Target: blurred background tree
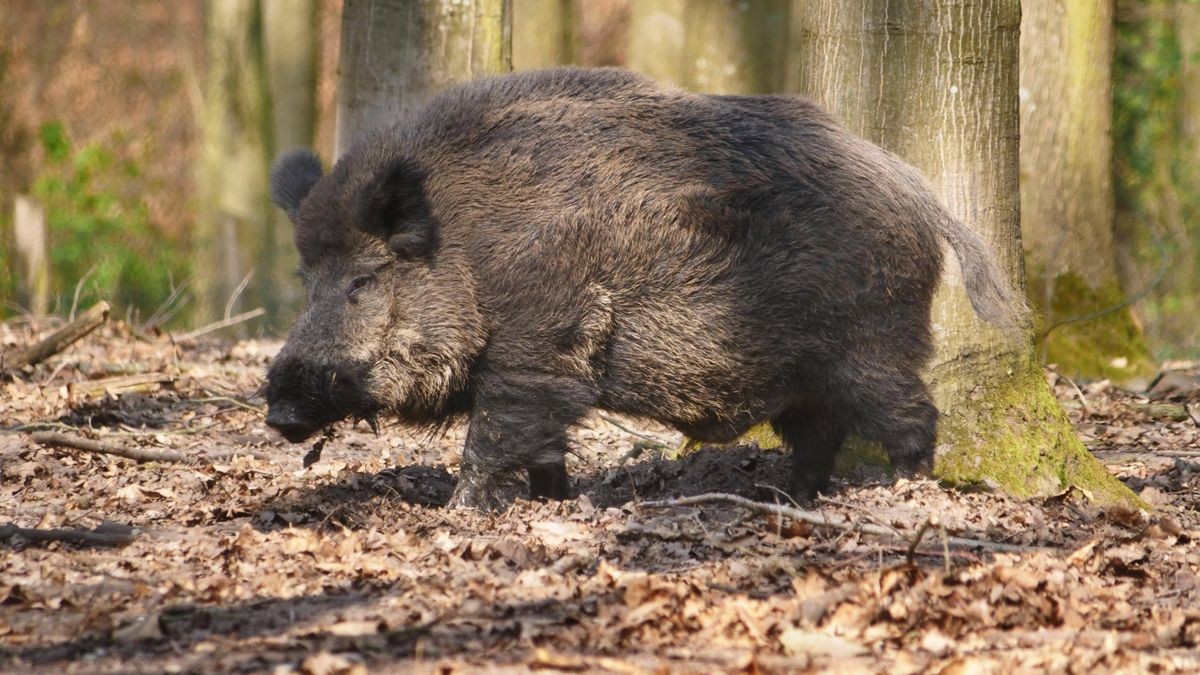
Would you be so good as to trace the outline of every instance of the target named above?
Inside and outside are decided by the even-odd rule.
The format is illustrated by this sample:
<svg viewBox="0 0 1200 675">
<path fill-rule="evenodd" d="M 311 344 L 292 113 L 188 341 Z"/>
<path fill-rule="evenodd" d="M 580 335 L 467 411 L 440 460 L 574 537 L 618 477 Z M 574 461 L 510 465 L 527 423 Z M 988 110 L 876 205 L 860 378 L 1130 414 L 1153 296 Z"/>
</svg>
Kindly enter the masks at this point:
<svg viewBox="0 0 1200 675">
<path fill-rule="evenodd" d="M 316 6 L 314 0 L 290 0 L 286 3 L 257 0 L 208 0 L 206 26 L 207 58 L 202 107 L 202 145 L 199 166 L 200 200 L 195 234 L 199 263 L 195 282 L 198 301 L 193 318 L 207 322 L 247 308 L 264 308 L 266 324 L 277 330 L 286 327 L 300 299 L 292 275 L 297 263 L 289 222 L 272 206 L 267 191 L 267 174 L 271 160 L 279 150 L 312 146 L 314 132 L 316 44 Z"/>
<path fill-rule="evenodd" d="M 782 91 L 790 0 L 713 0 L 702 2 L 683 0 L 639 0 L 632 5 L 627 50 L 627 66 L 663 83 L 703 92 L 731 94 L 762 94 Z"/>
<path fill-rule="evenodd" d="M 347 0 L 343 9 L 337 121 L 337 154 L 341 154 L 360 134 L 412 113 L 448 85 L 488 73 L 507 72 L 511 67 L 511 9 L 509 0 Z"/>
<path fill-rule="evenodd" d="M 1042 318 L 1038 331 L 1045 358 L 1071 377 L 1124 379 L 1153 377 L 1156 368 L 1129 307 L 1118 273 L 1114 240 L 1115 202 L 1112 184 L 1112 60 L 1114 44 L 1114 0 L 1043 0 L 1026 3 L 1021 26 L 1021 221 L 1030 299 Z"/>
<path fill-rule="evenodd" d="M 1133 308 L 1134 316 L 1142 321 L 1154 359 L 1200 357 L 1200 260 L 1196 257 L 1200 238 L 1200 94 L 1200 4 L 1195 0 L 1121 0 L 1117 5 L 1114 67 L 1113 172 L 1117 206 L 1115 232 L 1118 265 L 1127 288 L 1144 296 Z"/>
</svg>

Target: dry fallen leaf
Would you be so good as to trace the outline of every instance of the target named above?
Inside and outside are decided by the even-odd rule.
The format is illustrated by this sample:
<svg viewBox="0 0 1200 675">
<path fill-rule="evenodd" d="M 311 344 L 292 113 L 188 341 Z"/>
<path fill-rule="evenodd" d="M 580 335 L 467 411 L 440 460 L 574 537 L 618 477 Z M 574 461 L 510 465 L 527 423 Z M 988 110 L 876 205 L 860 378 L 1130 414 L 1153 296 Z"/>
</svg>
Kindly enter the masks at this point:
<svg viewBox="0 0 1200 675">
<path fill-rule="evenodd" d="M 823 633 L 797 628 L 790 628 L 783 631 L 779 637 L 779 641 L 786 653 L 793 655 L 805 655 L 840 659 L 853 657 L 866 654 L 868 650 L 859 644 L 834 636 Z"/>
</svg>

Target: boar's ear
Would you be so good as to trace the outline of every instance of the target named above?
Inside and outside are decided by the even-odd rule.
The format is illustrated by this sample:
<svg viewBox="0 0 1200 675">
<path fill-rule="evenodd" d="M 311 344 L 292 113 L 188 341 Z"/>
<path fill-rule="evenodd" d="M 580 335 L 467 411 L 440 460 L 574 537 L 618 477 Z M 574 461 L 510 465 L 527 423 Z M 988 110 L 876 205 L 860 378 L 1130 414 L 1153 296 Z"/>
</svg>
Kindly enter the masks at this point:
<svg viewBox="0 0 1200 675">
<path fill-rule="evenodd" d="M 272 201 L 287 212 L 294 221 L 300 205 L 311 189 L 322 178 L 323 170 L 319 158 L 309 150 L 298 149 L 284 153 L 277 157 L 271 169 L 269 185 Z"/>
<path fill-rule="evenodd" d="M 437 232 L 424 192 L 425 173 L 415 164 L 405 159 L 394 159 L 387 164 L 374 175 L 362 191 L 357 209 L 357 224 L 362 231 L 385 240 L 397 256 L 404 258 L 420 257 L 431 253 L 437 245 Z"/>
</svg>

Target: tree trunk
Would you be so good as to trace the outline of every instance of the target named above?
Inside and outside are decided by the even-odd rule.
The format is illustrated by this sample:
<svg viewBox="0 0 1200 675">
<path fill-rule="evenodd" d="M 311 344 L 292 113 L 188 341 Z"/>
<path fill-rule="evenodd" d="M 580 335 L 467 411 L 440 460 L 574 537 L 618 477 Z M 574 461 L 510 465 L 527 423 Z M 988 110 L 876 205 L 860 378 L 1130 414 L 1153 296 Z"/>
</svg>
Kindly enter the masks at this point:
<svg viewBox="0 0 1200 675">
<path fill-rule="evenodd" d="M 279 328 L 285 327 L 301 299 L 293 274 L 297 260 L 287 219 L 271 205 L 267 190 L 268 165 L 278 150 L 312 145 L 314 133 L 316 32 L 316 0 L 291 0 L 285 3 L 256 0 L 209 0 L 207 23 L 208 68 L 204 88 L 200 206 L 196 229 L 201 251 L 196 284 L 200 301 L 195 319 L 203 324 L 250 307 L 266 309 L 265 324 Z M 249 279 L 237 302 L 231 302 L 242 282 Z"/>
<path fill-rule="evenodd" d="M 1200 353 L 1200 333 L 1196 329 L 1196 318 L 1200 313 L 1200 261 L 1196 260 L 1200 239 L 1200 172 L 1196 164 L 1195 118 L 1200 100 L 1200 61 L 1197 54 L 1198 9 L 1193 2 L 1160 0 L 1118 3 L 1114 75 L 1114 172 L 1117 201 L 1116 231 L 1118 266 L 1128 288 L 1146 297 L 1134 309 L 1136 316 L 1145 321 L 1147 338 L 1156 354 L 1168 358 L 1193 358 Z"/>
<path fill-rule="evenodd" d="M 758 0 L 754 3 L 735 0 L 688 1 L 684 0 L 639 0 L 632 4 L 627 60 L 629 67 L 666 84 L 709 93 L 736 94 L 772 93 L 780 91 L 783 85 L 786 50 L 781 48 L 787 37 L 789 2 L 782 0 Z"/>
<path fill-rule="evenodd" d="M 1200 331 L 1196 330 L 1196 317 L 1200 315 L 1200 257 L 1196 254 L 1200 247 L 1200 2 L 1176 2 L 1175 28 L 1180 50 L 1178 125 L 1180 143 L 1174 191 L 1180 193 L 1179 218 L 1181 231 L 1177 235 L 1179 243 L 1173 273 L 1168 284 L 1180 297 L 1172 318 L 1176 329 L 1171 336 L 1174 349 L 1200 357 Z"/>
<path fill-rule="evenodd" d="M 289 0 L 288 2 L 268 1 L 262 4 L 264 16 L 264 43 L 271 116 L 270 156 L 298 147 L 311 147 L 315 139 L 317 40 L 317 0 Z M 264 234 L 264 253 L 259 265 L 266 277 L 263 281 L 275 307 L 269 319 L 278 327 L 284 327 L 301 305 L 303 298 L 301 285 L 295 282 L 294 271 L 298 265 L 298 255 L 292 239 L 292 223 L 280 209 L 273 209 Z"/>
<path fill-rule="evenodd" d="M 362 133 L 384 125 L 414 111 L 449 84 L 488 73 L 505 72 L 511 67 L 511 13 L 508 0 L 346 0 L 343 10 L 336 146 L 339 156 Z"/>
<path fill-rule="evenodd" d="M 1117 273 L 1114 240 L 1115 205 L 1112 181 L 1112 64 L 1114 37 L 1114 0 L 1041 0 L 1026 3 L 1021 32 L 1021 215 L 1030 297 L 1042 316 L 1046 358 L 1072 377 L 1125 379 L 1151 376 L 1156 368 L 1129 309 L 1119 307 L 1125 299 Z M 1070 319 L 1100 314 L 1078 323 Z"/>
<path fill-rule="evenodd" d="M 273 216 L 267 192 L 267 168 L 271 154 L 268 93 L 262 36 L 262 14 L 257 0 L 209 0 L 207 22 L 208 65 L 205 83 L 202 127 L 203 143 L 197 235 L 201 250 L 196 283 L 199 300 L 195 319 L 203 323 L 246 306 L 257 307 L 267 299 L 261 294 L 263 275 L 254 276 L 237 303 L 230 300 L 266 247 L 263 229 Z"/>
<path fill-rule="evenodd" d="M 854 8 L 839 0 L 806 0 L 793 5 L 793 64 L 790 78 L 795 91 L 826 104 L 852 130 L 890 149 L 923 171 L 954 214 L 985 237 L 1015 286 L 1023 287 L 1018 178 L 1018 47 L 1020 12 L 1018 0 L 869 0 Z M 1101 499 L 1129 501 L 1135 498 L 1082 446 L 1052 394 L 1027 343 L 1013 343 L 975 317 L 963 289 L 957 262 L 948 255 L 944 280 L 931 316 L 938 350 L 928 372 L 941 417 L 935 475 L 958 484 L 990 484 L 1018 496 L 1047 495 L 1075 484 Z"/>
<path fill-rule="evenodd" d="M 1181 66 L 1179 91 L 1180 99 L 1180 131 L 1184 141 L 1185 164 L 1191 168 L 1190 178 L 1195 179 L 1200 176 L 1200 3 L 1192 1 L 1176 3 L 1176 33 L 1178 37 L 1181 56 Z M 1193 181 L 1192 188 L 1199 187 Z"/>
<path fill-rule="evenodd" d="M 555 67 L 576 62 L 574 0 L 512 0 L 513 11 L 512 22 L 512 66 L 514 70 L 531 70 Z"/>
</svg>

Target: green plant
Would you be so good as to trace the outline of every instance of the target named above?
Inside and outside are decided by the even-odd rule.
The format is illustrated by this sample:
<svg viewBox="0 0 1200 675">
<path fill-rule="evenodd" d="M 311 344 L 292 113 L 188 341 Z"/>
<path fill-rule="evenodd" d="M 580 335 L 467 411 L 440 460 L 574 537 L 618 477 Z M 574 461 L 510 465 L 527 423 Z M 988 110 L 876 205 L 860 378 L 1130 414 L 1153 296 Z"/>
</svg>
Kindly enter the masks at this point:
<svg viewBox="0 0 1200 675">
<path fill-rule="evenodd" d="M 45 158 L 45 168 L 35 182 L 32 192 L 46 207 L 52 282 L 60 312 L 73 305 L 76 286 L 81 283 L 79 302 L 84 304 L 103 297 L 123 314 L 130 309 L 149 315 L 169 297 L 173 287 L 187 275 L 187 265 L 176 242 L 170 240 L 149 218 L 144 203 L 121 194 L 110 186 L 123 180 L 136 179 L 140 171 L 132 161 L 116 162 L 111 152 L 98 144 L 90 144 L 73 151 L 66 129 L 60 122 L 50 122 L 40 126 L 39 135 Z"/>
</svg>

